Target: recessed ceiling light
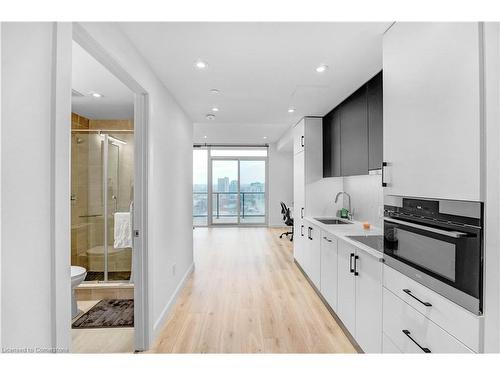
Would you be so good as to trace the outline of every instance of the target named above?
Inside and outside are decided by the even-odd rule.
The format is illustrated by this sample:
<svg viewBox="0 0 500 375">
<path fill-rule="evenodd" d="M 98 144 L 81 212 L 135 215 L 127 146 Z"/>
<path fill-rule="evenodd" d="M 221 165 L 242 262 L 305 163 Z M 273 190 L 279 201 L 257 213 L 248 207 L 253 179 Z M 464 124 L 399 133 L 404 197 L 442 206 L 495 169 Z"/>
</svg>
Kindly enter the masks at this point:
<svg viewBox="0 0 500 375">
<path fill-rule="evenodd" d="M 205 134 L 204 138 L 206 139 L 207 137 Z"/>
<path fill-rule="evenodd" d="M 216 95 L 220 93 L 220 90 L 219 90 L 215 88 L 211 89 L 208 91 L 212 94 Z"/>
<path fill-rule="evenodd" d="M 316 68 L 316 72 L 321 73 L 322 73 L 328 70 L 328 65 L 323 64 L 321 65 Z"/>
<path fill-rule="evenodd" d="M 198 69 L 202 70 L 207 68 L 208 66 L 209 65 L 205 62 L 201 60 L 197 60 L 195 63 L 195 67 Z"/>
<path fill-rule="evenodd" d="M 213 114 L 207 114 L 206 117 L 206 119 L 210 120 L 214 120 L 215 119 L 215 115 Z"/>
<path fill-rule="evenodd" d="M 102 98 L 103 96 L 102 94 L 95 92 L 91 92 L 90 95 L 95 98 Z"/>
<path fill-rule="evenodd" d="M 288 113 L 292 113 L 296 111 L 295 110 L 294 108 L 289 108 L 288 111 Z"/>
<path fill-rule="evenodd" d="M 267 136 L 264 136 L 263 139 L 267 139 Z"/>
<path fill-rule="evenodd" d="M 212 110 L 214 112 L 218 112 L 219 110 L 219 108 L 217 107 L 213 107 Z"/>
</svg>

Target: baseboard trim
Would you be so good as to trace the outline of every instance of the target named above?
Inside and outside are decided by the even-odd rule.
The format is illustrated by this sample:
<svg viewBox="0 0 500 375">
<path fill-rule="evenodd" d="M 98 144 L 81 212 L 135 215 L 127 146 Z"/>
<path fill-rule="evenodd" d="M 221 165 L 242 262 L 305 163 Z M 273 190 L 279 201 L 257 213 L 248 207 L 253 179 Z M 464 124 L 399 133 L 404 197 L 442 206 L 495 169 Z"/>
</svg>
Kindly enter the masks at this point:
<svg viewBox="0 0 500 375">
<path fill-rule="evenodd" d="M 172 309 L 176 302 L 190 275 L 191 275 L 194 270 L 195 266 L 194 261 L 188 269 L 179 283 L 175 291 L 170 299 L 162 311 L 159 318 L 156 321 L 153 326 L 153 337 L 150 344 L 152 344 L 156 338 L 158 331 L 163 325 L 167 319 L 170 314 Z"/>
</svg>

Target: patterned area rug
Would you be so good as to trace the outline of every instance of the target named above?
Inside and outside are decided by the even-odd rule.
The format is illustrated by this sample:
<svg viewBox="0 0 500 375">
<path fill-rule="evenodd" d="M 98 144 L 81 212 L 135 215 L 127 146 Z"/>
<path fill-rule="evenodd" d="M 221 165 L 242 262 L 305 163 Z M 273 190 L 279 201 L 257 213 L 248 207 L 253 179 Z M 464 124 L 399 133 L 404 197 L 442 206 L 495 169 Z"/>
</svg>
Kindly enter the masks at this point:
<svg viewBox="0 0 500 375">
<path fill-rule="evenodd" d="M 72 328 L 104 328 L 127 327 L 134 327 L 134 303 L 133 299 L 111 299 L 109 300 L 102 300 L 79 318 L 72 324 Z"/>
</svg>

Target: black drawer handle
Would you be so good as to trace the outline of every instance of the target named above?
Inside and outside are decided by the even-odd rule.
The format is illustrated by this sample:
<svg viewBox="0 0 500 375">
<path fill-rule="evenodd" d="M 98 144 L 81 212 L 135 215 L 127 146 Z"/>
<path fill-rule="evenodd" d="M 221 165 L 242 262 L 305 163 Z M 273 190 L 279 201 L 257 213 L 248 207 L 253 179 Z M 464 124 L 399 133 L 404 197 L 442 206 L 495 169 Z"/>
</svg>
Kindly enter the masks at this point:
<svg viewBox="0 0 500 375">
<path fill-rule="evenodd" d="M 414 343 L 424 352 L 427 353 L 431 353 L 431 351 L 429 348 L 423 347 L 414 339 L 411 336 L 411 335 L 410 331 L 406 330 L 402 330 L 403 333 Z"/>
<path fill-rule="evenodd" d="M 303 231 L 304 225 L 301 225 L 301 231 L 300 232 L 301 236 L 305 236 L 304 235 Z"/>
<path fill-rule="evenodd" d="M 411 290 L 407 289 L 403 289 L 403 293 L 404 292 L 419 302 L 427 307 L 431 307 L 432 305 L 431 303 L 427 302 L 425 302 L 416 297 L 412 294 Z"/>
<path fill-rule="evenodd" d="M 301 147 L 304 147 L 304 138 L 305 138 L 302 134 L 301 139 Z"/>
<path fill-rule="evenodd" d="M 359 258 L 359 256 L 357 255 L 355 255 L 354 260 L 354 275 L 356 276 L 360 275 L 359 274 L 357 270 L 357 261 Z"/>
<path fill-rule="evenodd" d="M 301 218 L 304 218 L 304 208 L 301 208 Z"/>
<path fill-rule="evenodd" d="M 351 253 L 350 256 L 350 273 L 354 273 L 354 269 L 352 263 L 353 258 L 355 254 L 353 253 Z"/>
</svg>

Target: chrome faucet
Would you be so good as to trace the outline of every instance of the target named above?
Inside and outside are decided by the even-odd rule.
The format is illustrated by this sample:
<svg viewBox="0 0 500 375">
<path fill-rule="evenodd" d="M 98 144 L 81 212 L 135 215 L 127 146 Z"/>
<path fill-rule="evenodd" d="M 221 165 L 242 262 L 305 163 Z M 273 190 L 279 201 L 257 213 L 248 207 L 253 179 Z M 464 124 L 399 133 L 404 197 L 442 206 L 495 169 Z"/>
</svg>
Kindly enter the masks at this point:
<svg viewBox="0 0 500 375">
<path fill-rule="evenodd" d="M 351 196 L 346 192 L 340 191 L 342 192 L 338 192 L 335 198 L 335 203 L 337 203 L 340 195 L 346 195 L 348 198 L 348 219 L 351 220 L 352 220 L 353 214 L 352 216 L 351 203 Z"/>
</svg>

